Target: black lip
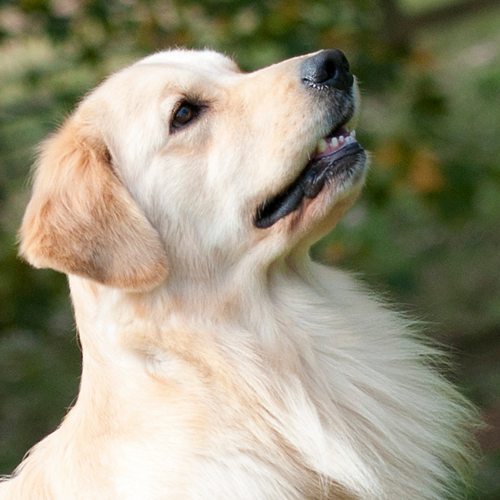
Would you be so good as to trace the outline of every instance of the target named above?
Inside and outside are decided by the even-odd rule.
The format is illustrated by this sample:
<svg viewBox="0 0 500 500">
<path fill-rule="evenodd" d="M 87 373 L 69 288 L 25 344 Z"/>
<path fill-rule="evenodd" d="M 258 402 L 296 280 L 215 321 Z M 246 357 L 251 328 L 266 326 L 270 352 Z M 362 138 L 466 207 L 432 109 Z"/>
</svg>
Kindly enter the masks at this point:
<svg viewBox="0 0 500 500">
<path fill-rule="evenodd" d="M 264 229 L 269 228 L 281 219 L 298 209 L 305 198 L 313 199 L 320 193 L 327 181 L 334 180 L 344 181 L 356 173 L 355 166 L 361 158 L 365 156 L 364 150 L 358 142 L 348 144 L 331 154 L 315 158 L 308 163 L 305 168 L 295 181 L 284 190 L 260 205 L 254 218 L 254 223 L 257 228 Z"/>
</svg>

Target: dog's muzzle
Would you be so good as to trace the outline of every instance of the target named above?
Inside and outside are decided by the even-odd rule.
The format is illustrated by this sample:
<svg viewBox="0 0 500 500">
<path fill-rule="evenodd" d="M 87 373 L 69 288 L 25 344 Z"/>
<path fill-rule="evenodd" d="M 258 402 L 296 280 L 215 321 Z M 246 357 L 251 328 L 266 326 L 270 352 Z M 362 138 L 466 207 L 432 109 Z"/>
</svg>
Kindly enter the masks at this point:
<svg viewBox="0 0 500 500">
<path fill-rule="evenodd" d="M 358 142 L 354 131 L 350 131 L 345 127 L 354 115 L 353 77 L 346 57 L 339 49 L 321 51 L 303 62 L 300 71 L 301 83 L 307 87 L 309 92 L 314 92 L 322 105 L 332 108 L 329 113 L 331 124 L 330 132 L 326 136 L 319 139 L 315 149 L 309 156 L 309 160 L 297 178 L 287 187 L 259 206 L 254 218 L 255 227 L 266 229 L 299 208 L 305 199 L 312 199 L 319 195 L 328 182 L 346 186 L 353 183 L 362 176 L 366 159 L 366 154 Z"/>
<path fill-rule="evenodd" d="M 305 60 L 301 67 L 301 74 L 302 82 L 307 86 L 315 88 L 329 88 L 347 92 L 352 88 L 354 82 L 354 78 L 350 70 L 349 62 L 343 53 L 340 50 L 334 49 L 332 50 L 325 50 Z"/>
</svg>

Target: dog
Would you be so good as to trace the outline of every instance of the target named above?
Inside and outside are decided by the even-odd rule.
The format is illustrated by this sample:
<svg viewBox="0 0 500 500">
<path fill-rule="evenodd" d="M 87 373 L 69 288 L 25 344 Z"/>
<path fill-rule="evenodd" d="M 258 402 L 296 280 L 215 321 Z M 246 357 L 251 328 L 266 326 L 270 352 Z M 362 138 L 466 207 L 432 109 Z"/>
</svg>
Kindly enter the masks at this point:
<svg viewBox="0 0 500 500">
<path fill-rule="evenodd" d="M 423 339 L 411 322 L 385 305 L 344 272 L 311 262 L 309 246 L 333 229 L 360 193 L 369 161 L 355 134 L 359 98 L 356 81 L 341 50 L 325 50 L 288 60 L 251 73 L 242 73 L 233 61 L 217 52 L 180 50 L 158 52 L 118 72 L 87 95 L 60 129 L 42 145 L 32 193 L 20 230 L 20 252 L 34 267 L 51 268 L 67 274 L 82 348 L 83 370 L 78 398 L 59 428 L 34 447 L 11 477 L 0 483 L 0 500 L 228 500 L 437 500 L 459 498 L 473 462 L 475 411 L 439 371 L 443 356 Z"/>
</svg>

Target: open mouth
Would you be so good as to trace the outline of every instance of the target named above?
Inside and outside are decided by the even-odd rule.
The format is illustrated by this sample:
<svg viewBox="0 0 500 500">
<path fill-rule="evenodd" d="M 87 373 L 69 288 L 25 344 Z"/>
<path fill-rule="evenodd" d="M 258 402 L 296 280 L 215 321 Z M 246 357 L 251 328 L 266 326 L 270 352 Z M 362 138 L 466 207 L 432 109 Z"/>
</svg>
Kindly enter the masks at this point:
<svg viewBox="0 0 500 500">
<path fill-rule="evenodd" d="M 345 127 L 339 127 L 335 132 L 319 141 L 314 152 L 305 167 L 296 180 L 285 189 L 259 206 L 254 219 L 255 226 L 262 229 L 268 228 L 300 207 L 305 199 L 313 199 L 319 194 L 327 183 L 333 182 L 341 184 L 353 179 L 362 169 L 364 161 L 358 161 L 364 158 L 365 154 L 363 149 L 357 141 L 355 131 L 349 132 Z"/>
</svg>

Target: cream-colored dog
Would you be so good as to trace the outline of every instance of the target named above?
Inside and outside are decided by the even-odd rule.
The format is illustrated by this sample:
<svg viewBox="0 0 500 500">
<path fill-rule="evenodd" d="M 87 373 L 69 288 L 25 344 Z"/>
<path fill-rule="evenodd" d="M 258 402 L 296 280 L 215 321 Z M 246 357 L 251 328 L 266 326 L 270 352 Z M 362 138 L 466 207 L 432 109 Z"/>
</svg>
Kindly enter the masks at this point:
<svg viewBox="0 0 500 500">
<path fill-rule="evenodd" d="M 347 274 L 310 262 L 309 245 L 331 230 L 360 193 L 367 159 L 351 127 L 357 106 L 356 87 L 345 56 L 337 49 L 294 58 L 250 74 L 241 73 L 232 61 L 214 52 L 175 51 L 157 53 L 113 75 L 84 99 L 60 130 L 43 145 L 31 198 L 21 229 L 21 254 L 36 267 L 52 267 L 68 275 L 83 352 L 83 371 L 78 399 L 59 429 L 35 446 L 11 479 L 0 484 L 1 500 L 265 500 L 433 500 L 457 497 L 469 461 L 472 413 L 457 391 L 435 371 L 437 353 L 417 339 L 406 321 L 366 293 Z"/>
</svg>

